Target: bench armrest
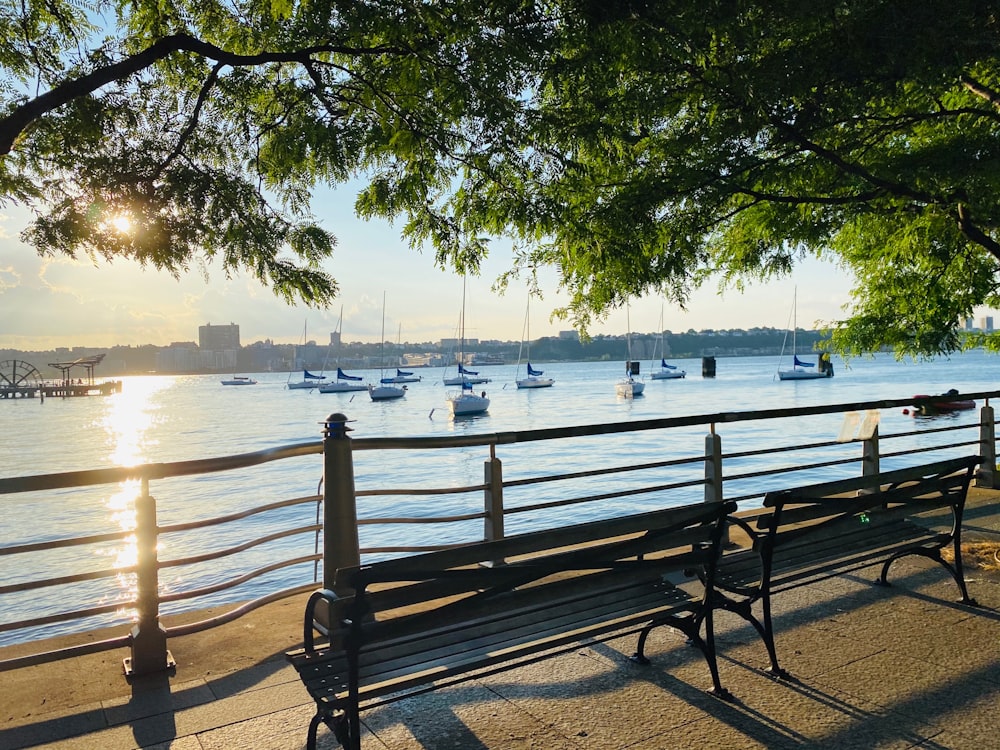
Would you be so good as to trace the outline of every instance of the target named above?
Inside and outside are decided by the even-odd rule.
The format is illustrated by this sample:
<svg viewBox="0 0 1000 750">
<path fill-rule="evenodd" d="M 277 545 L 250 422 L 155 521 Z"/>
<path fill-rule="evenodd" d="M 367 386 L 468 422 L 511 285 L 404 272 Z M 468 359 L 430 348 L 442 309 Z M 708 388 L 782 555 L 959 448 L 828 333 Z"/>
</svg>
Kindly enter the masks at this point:
<svg viewBox="0 0 1000 750">
<path fill-rule="evenodd" d="M 303 641 L 306 651 L 315 651 L 314 633 L 318 631 L 329 637 L 329 626 L 325 629 L 315 621 L 315 611 L 317 606 L 321 601 L 332 605 L 341 600 L 336 593 L 328 589 L 318 589 L 312 593 L 307 603 L 305 610 L 303 633 Z"/>
</svg>

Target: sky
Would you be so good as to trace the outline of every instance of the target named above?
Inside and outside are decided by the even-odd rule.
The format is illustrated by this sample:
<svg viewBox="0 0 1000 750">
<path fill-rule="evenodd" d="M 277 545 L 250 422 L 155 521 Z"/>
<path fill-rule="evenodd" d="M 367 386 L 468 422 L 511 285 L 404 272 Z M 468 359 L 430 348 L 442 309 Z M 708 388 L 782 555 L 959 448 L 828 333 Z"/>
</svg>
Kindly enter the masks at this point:
<svg viewBox="0 0 1000 750">
<path fill-rule="evenodd" d="M 385 341 L 423 342 L 456 336 L 462 303 L 462 277 L 436 267 L 432 250 L 413 251 L 389 222 L 363 221 L 353 215 L 353 193 L 322 190 L 314 197 L 313 212 L 338 238 L 337 250 L 324 266 L 338 281 L 341 296 L 328 310 L 289 305 L 249 276 L 226 277 L 219 269 L 209 269 L 207 278 L 195 271 L 178 278 L 128 261 L 92 263 L 89 259 L 43 258 L 17 237 L 30 218 L 26 210 L 8 206 L 0 215 L 0 347 L 31 351 L 64 347 L 159 346 L 198 339 L 199 325 L 238 323 L 242 345 L 269 339 L 277 343 L 300 343 L 304 338 L 326 344 L 343 311 L 343 340 L 373 342 L 381 340 L 383 295 L 385 299 Z M 657 332 L 662 308 L 665 329 L 677 331 L 767 326 L 782 329 L 790 326 L 793 294 L 797 293 L 797 323 L 802 328 L 843 317 L 842 307 L 850 301 L 851 278 L 828 261 L 809 260 L 786 279 L 720 295 L 711 282 L 694 296 L 685 312 L 653 296 L 631 302 L 628 312 L 632 332 Z M 498 243 L 479 276 L 468 278 L 466 294 L 466 337 L 517 341 L 523 338 L 528 289 L 512 285 L 503 297 L 491 291 L 494 279 L 510 267 L 510 249 Z M 531 299 L 529 338 L 550 336 L 572 327 L 567 321 L 549 320 L 552 310 L 566 302 L 567 296 L 558 292 L 555 272 L 541 274 L 542 299 Z M 591 334 L 622 335 L 628 328 L 625 310 L 619 310 L 589 330 Z"/>
</svg>

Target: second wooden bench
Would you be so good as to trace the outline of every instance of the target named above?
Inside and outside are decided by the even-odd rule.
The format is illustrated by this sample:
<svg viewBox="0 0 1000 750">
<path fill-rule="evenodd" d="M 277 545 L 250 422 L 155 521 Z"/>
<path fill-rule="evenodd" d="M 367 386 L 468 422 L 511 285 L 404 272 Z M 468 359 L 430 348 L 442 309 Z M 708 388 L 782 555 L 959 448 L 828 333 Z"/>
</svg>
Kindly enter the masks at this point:
<svg viewBox="0 0 1000 750">
<path fill-rule="evenodd" d="M 936 561 L 951 575 L 959 589 L 962 603 L 974 604 L 966 587 L 961 552 L 961 525 L 967 494 L 980 456 L 968 456 L 867 476 L 766 493 L 761 511 L 747 518 L 730 519 L 748 534 L 753 547 L 725 556 L 717 571 L 718 606 L 741 615 L 757 630 L 767 649 L 773 675 L 788 676 L 778 663 L 771 604 L 773 594 L 876 564 L 882 567 L 876 583 L 887 585 L 890 566 L 902 556 L 917 555 Z M 944 530 L 936 530 L 919 515 L 937 512 L 944 515 Z M 760 618 L 753 610 L 760 603 Z"/>
</svg>

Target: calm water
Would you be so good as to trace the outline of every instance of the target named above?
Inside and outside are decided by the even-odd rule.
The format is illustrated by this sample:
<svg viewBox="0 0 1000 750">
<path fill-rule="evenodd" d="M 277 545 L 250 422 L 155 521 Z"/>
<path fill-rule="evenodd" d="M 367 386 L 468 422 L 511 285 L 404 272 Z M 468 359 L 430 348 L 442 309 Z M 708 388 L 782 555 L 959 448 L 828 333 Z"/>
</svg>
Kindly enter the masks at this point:
<svg viewBox="0 0 1000 750">
<path fill-rule="evenodd" d="M 442 368 L 417 369 L 424 381 L 409 385 L 405 400 L 372 403 L 366 393 L 332 394 L 286 389 L 287 373 L 259 373 L 257 386 L 222 387 L 219 376 L 148 376 L 123 378 L 123 392 L 110 397 L 0 401 L 0 477 L 222 456 L 319 439 L 323 419 L 334 411 L 353 419 L 354 437 L 454 435 L 606 423 L 662 417 L 851 402 L 957 390 L 964 392 L 991 390 L 1000 386 L 1000 359 L 979 351 L 926 363 L 898 363 L 886 355 L 845 365 L 837 360 L 834 379 L 785 383 L 775 380 L 776 357 L 718 358 L 716 378 L 701 378 L 701 360 L 674 360 L 689 373 L 684 380 L 647 381 L 645 395 L 630 401 L 616 396 L 614 384 L 623 372 L 623 362 L 538 364 L 557 382 L 551 389 L 516 390 L 514 365 L 479 368 L 493 382 L 480 386 L 493 400 L 487 415 L 454 420 L 448 412 Z M 217 516 L 270 501 L 316 493 L 321 473 L 318 456 L 274 463 L 254 471 L 154 482 L 161 525 Z M 131 527 L 133 486 L 0 497 L 0 547 Z M 640 434 L 567 442 L 498 447 L 507 480 L 533 474 L 581 471 L 603 465 L 660 460 L 679 450 L 663 444 L 661 435 Z M 398 451 L 362 452 L 356 455 L 357 487 L 458 486 L 482 482 L 483 448 L 415 455 Z M 107 545 L 38 556 L 23 555 L 0 572 L 0 584 L 131 563 L 131 548 Z M 220 531 L 162 537 L 161 556 L 170 559 L 230 546 L 263 533 L 275 519 L 256 518 Z M 251 558 L 163 571 L 161 579 L 165 592 L 209 584 L 255 566 Z M 726 425 L 720 430 L 727 452 L 789 442 L 789 423 Z M 427 499 L 418 497 L 361 500 L 358 515 L 428 515 Z M 248 598 L 312 575 L 312 565 L 218 595 L 218 602 Z M 407 543 L 454 541 L 481 533 L 481 521 L 463 527 L 418 526 L 407 539 Z M 80 601 L 114 602 L 129 595 L 129 581 L 83 583 L 73 595 Z M 840 416 L 797 421 L 794 430 L 803 443 L 831 440 L 838 434 Z M 0 596 L 0 624 L 22 618 L 25 606 L 40 607 L 37 594 Z M 300 537 L 280 541 L 254 554 L 289 557 L 312 552 L 312 541 Z M 705 428 L 670 434 L 683 456 L 702 450 Z M 398 528 L 362 527 L 362 545 L 397 543 Z M 915 420 L 898 410 L 880 415 L 883 434 L 912 429 Z M 504 501 L 511 507 L 548 498 L 555 490 L 508 491 Z M 471 512 L 481 499 L 434 500 L 434 513 Z M 527 519 L 511 518 L 509 532 L 567 520 L 556 512 Z M 591 479 L 587 491 L 597 493 L 628 486 L 629 478 Z M 280 518 L 280 525 L 312 523 L 315 509 L 300 508 Z M 603 504 L 601 514 L 643 509 L 642 499 Z M 27 634 L 0 634 L 0 645 L 27 638 Z M 965 411 L 951 418 L 974 423 L 978 413 Z M 585 520 L 587 511 L 574 511 L 573 520 Z M 374 379 L 379 372 L 353 371 Z M 40 634 L 60 632 L 58 625 Z"/>
</svg>

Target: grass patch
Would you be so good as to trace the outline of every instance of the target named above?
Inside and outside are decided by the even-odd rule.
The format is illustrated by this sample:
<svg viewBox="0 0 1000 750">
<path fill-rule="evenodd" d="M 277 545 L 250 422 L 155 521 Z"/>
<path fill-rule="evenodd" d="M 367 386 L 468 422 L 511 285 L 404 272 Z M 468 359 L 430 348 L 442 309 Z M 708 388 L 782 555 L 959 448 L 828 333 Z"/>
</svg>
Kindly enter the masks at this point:
<svg viewBox="0 0 1000 750">
<path fill-rule="evenodd" d="M 965 543 L 961 545 L 962 550 L 963 564 L 967 569 L 973 569 L 1000 571 L 1000 542 L 985 541 Z M 949 548 L 945 548 L 941 550 L 943 557 L 950 562 L 954 561 Z"/>
</svg>

